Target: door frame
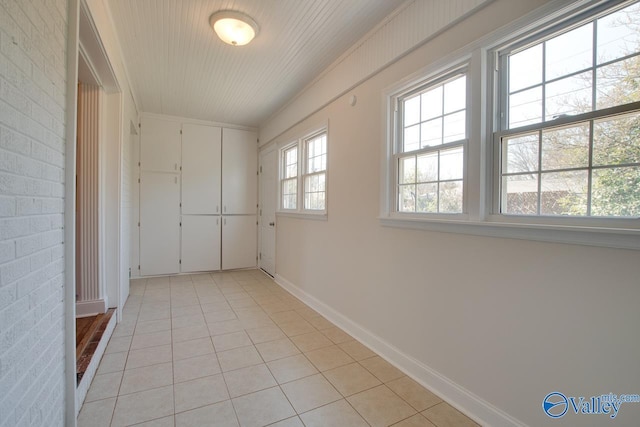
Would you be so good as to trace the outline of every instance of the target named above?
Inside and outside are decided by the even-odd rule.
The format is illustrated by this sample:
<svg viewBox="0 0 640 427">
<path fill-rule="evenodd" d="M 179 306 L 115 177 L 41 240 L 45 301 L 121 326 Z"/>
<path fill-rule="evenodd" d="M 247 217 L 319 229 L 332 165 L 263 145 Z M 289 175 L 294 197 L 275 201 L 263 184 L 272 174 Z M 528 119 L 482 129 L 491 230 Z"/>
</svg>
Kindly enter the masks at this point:
<svg viewBox="0 0 640 427">
<path fill-rule="evenodd" d="M 261 254 L 262 250 L 262 224 L 263 218 L 262 214 L 263 204 L 263 200 L 265 197 L 263 190 L 263 175 L 262 168 L 264 159 L 267 155 L 275 152 L 276 156 L 275 172 L 276 176 L 274 184 L 274 192 L 276 199 L 274 202 L 274 218 L 277 211 L 278 185 L 278 167 L 277 144 L 270 144 L 259 151 L 258 160 L 259 158 L 259 205 L 258 220 L 259 224 L 258 229 L 258 253 Z M 276 272 L 276 262 L 277 248 L 276 241 L 277 233 L 275 228 L 274 230 L 274 243 L 273 260 L 274 268 L 273 275 L 275 278 Z M 266 272 L 262 267 L 262 259 L 260 256 L 258 262 L 258 267 L 262 270 Z"/>
</svg>

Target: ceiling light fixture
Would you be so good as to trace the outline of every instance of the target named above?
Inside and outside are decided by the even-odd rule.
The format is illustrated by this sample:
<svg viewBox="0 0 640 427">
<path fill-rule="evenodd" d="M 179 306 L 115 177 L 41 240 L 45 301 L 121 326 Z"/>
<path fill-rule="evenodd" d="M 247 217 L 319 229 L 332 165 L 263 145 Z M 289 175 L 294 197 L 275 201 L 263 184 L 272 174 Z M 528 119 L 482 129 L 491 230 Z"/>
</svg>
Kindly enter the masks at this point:
<svg viewBox="0 0 640 427">
<path fill-rule="evenodd" d="M 216 12 L 211 15 L 209 21 L 211 26 L 221 40 L 233 46 L 242 46 L 248 44 L 257 35 L 259 28 L 256 22 L 250 17 L 240 12 L 226 10 Z"/>
</svg>

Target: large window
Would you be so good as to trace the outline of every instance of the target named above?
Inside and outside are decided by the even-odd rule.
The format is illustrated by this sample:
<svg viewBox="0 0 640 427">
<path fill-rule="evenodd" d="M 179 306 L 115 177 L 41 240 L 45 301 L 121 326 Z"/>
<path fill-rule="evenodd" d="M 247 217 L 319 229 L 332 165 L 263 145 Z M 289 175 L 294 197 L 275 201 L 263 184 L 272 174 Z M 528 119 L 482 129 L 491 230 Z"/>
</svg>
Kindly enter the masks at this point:
<svg viewBox="0 0 640 427">
<path fill-rule="evenodd" d="M 286 146 L 281 150 L 280 163 L 280 211 L 292 213 L 326 214 L 327 186 L 327 129 L 322 129 L 296 141 Z"/>
<path fill-rule="evenodd" d="M 561 25 L 541 36 L 516 43 L 500 53 L 500 130 L 494 135 L 500 157 L 499 168 L 499 210 L 501 214 L 518 215 L 591 217 L 640 217 L 640 62 L 640 4 L 636 3 L 617 9 L 604 11 L 586 18 Z"/>
<path fill-rule="evenodd" d="M 410 91 L 397 97 L 398 110 L 396 116 L 396 125 L 397 131 L 394 157 L 397 170 L 396 187 L 397 212 L 425 214 L 434 213 L 462 213 L 464 208 L 463 198 L 464 176 L 464 157 L 467 133 L 467 93 L 466 74 L 460 70 L 422 84 Z"/>
</svg>

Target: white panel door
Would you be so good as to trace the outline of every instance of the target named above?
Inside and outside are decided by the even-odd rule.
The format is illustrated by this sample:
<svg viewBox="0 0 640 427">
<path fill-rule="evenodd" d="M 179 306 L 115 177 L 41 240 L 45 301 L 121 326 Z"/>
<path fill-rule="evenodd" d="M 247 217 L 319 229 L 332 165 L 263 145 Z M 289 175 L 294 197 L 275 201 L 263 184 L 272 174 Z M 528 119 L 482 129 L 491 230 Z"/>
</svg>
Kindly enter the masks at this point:
<svg viewBox="0 0 640 427">
<path fill-rule="evenodd" d="M 179 173 L 181 153 L 181 140 L 180 135 L 181 123 L 154 118 L 143 117 L 141 123 L 141 170 L 146 171 L 162 171 Z"/>
<path fill-rule="evenodd" d="M 257 136 L 255 132 L 223 128 L 223 148 L 222 185 L 223 214 L 248 214 L 255 215 L 257 207 Z"/>
<path fill-rule="evenodd" d="M 223 217 L 222 236 L 222 270 L 245 268 L 256 268 L 257 230 L 256 215 L 239 215 L 237 216 L 229 216 Z"/>
<path fill-rule="evenodd" d="M 151 275 L 170 274 L 179 272 L 180 249 L 180 187 L 178 174 L 151 172 L 141 172 L 140 208 L 140 264 L 141 275 Z"/>
<path fill-rule="evenodd" d="M 200 125 L 184 124 L 182 130 L 182 214 L 220 214 L 221 192 L 221 128 Z"/>
<path fill-rule="evenodd" d="M 260 214 L 259 218 L 260 228 L 260 239 L 259 264 L 262 269 L 272 276 L 275 276 L 276 228 L 276 222 L 277 184 L 277 150 L 272 149 L 261 153 L 260 170 Z"/>
<path fill-rule="evenodd" d="M 182 241 L 181 264 L 181 272 L 190 272 L 220 270 L 221 244 L 221 220 L 220 216 L 206 215 L 182 215 Z"/>
</svg>

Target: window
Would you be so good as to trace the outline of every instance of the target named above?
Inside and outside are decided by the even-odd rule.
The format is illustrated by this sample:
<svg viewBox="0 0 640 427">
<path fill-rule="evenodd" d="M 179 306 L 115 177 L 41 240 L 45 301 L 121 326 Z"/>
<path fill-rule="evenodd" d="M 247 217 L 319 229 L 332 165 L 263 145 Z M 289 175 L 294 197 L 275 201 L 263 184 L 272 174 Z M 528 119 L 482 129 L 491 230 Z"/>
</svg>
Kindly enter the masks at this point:
<svg viewBox="0 0 640 427">
<path fill-rule="evenodd" d="M 298 140 L 294 143 L 287 145 L 281 150 L 280 161 L 280 184 L 280 213 L 326 214 L 327 174 L 327 130 L 323 129 Z"/>
<path fill-rule="evenodd" d="M 396 188 L 397 212 L 425 214 L 432 213 L 463 213 L 464 155 L 467 133 L 467 86 L 465 73 L 458 71 L 446 75 L 442 78 L 421 85 L 417 88 L 397 97 L 398 111 L 396 116 L 398 133 L 396 137 L 394 160 L 397 168 Z"/>
<path fill-rule="evenodd" d="M 499 213 L 505 215 L 632 218 L 640 215 L 640 88 L 640 3 L 601 12 L 568 24 L 563 23 L 542 36 L 516 43 L 499 54 L 501 111 L 498 130 L 494 139 L 499 157 Z"/>
</svg>

